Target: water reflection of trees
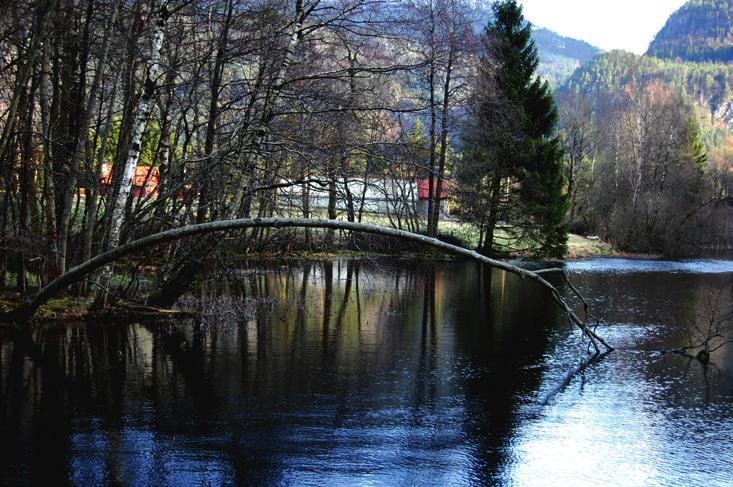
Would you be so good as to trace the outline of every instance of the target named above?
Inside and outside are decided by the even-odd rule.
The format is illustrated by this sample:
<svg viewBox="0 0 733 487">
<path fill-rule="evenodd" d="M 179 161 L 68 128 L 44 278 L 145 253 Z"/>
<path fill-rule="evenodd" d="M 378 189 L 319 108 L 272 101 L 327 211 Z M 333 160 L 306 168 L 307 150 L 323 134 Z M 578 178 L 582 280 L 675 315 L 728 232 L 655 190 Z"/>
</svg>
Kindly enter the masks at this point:
<svg viewBox="0 0 733 487">
<path fill-rule="evenodd" d="M 41 372 L 4 341 L 1 347 L 3 397 L 3 444 L 42 449 L 48 442 L 54 450 L 26 454 L 26 463 L 35 455 L 55 456 L 59 463 L 46 471 L 55 479 L 69 474 L 69 465 L 81 465 L 83 472 L 93 472 L 92 465 L 125 483 L 150 480 L 179 448 L 193 457 L 205 455 L 231 467 L 231 474 L 243 481 L 252 474 L 274 479 L 287 468 L 288 455 L 313 455 L 314 469 L 345 468 L 335 451 L 345 447 L 354 451 L 349 461 L 368 469 L 366 449 L 384 464 L 370 466 L 387 478 L 399 457 L 419 454 L 433 461 L 420 463 L 425 475 L 441 475 L 452 469 L 475 479 L 489 479 L 503 462 L 517 421 L 516 408 L 538 384 L 541 371 L 534 367 L 548 347 L 547 329 L 558 317 L 544 292 L 507 275 L 464 263 L 442 263 L 417 267 L 410 261 L 363 261 L 351 259 L 304 263 L 296 266 L 261 265 L 226 285 L 211 285 L 201 293 L 211 296 L 224 292 L 244 298 L 276 297 L 274 305 L 259 308 L 252 319 L 215 326 L 190 323 L 172 327 L 110 326 L 106 323 L 47 329 L 36 338 L 52 362 L 59 363 L 70 384 L 44 379 Z M 142 467 L 130 473 L 132 426 L 137 432 L 155 432 L 138 446 L 153 452 Z M 29 439 L 20 432 L 33 431 Z M 173 436 L 180 446 L 170 446 Z"/>
</svg>

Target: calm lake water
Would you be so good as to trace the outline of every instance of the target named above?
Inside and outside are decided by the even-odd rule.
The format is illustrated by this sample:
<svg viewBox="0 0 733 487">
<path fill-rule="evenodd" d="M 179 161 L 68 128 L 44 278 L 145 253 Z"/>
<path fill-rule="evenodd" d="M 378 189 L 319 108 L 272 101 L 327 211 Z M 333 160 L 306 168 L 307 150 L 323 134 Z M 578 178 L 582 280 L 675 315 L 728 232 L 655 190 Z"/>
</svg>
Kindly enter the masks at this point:
<svg viewBox="0 0 733 487">
<path fill-rule="evenodd" d="M 0 484 L 95 485 L 574 485 L 733 485 L 733 345 L 715 353 L 707 369 L 694 360 L 657 351 L 685 345 L 684 330 L 703 321 L 712 291 L 721 290 L 720 307 L 730 313 L 733 261 L 650 262 L 619 260 L 590 260 L 567 264 L 571 279 L 588 298 L 595 313 L 608 321 L 598 331 L 619 350 L 573 374 L 585 357 L 585 345 L 538 286 L 466 261 L 429 263 L 411 260 L 363 259 L 243 267 L 210 283 L 187 303 L 205 305 L 204 324 L 155 325 L 96 323 L 44 328 L 34 336 L 44 355 L 34 361 L 7 339 L 0 341 Z"/>
</svg>

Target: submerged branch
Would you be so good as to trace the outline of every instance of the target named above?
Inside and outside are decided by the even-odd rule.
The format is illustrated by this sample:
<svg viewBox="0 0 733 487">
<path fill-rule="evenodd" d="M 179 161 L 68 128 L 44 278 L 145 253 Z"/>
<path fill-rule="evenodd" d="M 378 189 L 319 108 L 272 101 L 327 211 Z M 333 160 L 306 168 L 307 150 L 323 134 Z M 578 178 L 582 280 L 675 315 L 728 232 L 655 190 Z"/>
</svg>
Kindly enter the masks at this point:
<svg viewBox="0 0 733 487">
<path fill-rule="evenodd" d="M 560 383 L 551 391 L 547 395 L 541 403 L 543 407 L 548 405 L 550 401 L 561 393 L 570 385 L 574 378 L 580 374 L 584 373 L 587 368 L 600 362 L 611 351 L 607 351 L 588 358 L 581 363 L 578 367 L 566 375 Z"/>
</svg>

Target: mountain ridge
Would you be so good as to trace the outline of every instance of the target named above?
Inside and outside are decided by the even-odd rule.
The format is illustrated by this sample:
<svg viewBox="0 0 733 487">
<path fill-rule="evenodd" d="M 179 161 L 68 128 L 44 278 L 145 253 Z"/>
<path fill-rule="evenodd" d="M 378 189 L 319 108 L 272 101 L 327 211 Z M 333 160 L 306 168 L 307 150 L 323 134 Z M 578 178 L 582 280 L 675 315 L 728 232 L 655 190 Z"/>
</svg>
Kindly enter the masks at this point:
<svg viewBox="0 0 733 487">
<path fill-rule="evenodd" d="M 670 16 L 664 26 L 656 35 L 650 44 L 646 54 L 657 58 L 697 62 L 720 62 L 729 63 L 733 62 L 733 0 L 690 0 Z"/>
<path fill-rule="evenodd" d="M 532 35 L 540 57 L 540 65 L 537 72 L 542 78 L 548 80 L 552 86 L 559 86 L 564 82 L 574 73 L 576 69 L 588 62 L 603 51 L 599 48 L 585 41 L 565 36 L 546 28 L 533 25 L 534 29 Z"/>
</svg>

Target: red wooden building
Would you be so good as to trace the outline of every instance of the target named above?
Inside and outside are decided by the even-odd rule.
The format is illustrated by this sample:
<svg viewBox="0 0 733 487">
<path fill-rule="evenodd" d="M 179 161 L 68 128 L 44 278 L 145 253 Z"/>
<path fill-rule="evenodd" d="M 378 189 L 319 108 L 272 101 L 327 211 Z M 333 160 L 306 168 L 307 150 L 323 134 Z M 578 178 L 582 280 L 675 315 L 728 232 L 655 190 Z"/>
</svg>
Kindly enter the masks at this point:
<svg viewBox="0 0 733 487">
<path fill-rule="evenodd" d="M 147 166 L 137 166 L 133 180 L 133 185 L 132 189 L 134 197 L 143 198 L 149 197 L 157 198 L 157 189 L 159 182 L 159 172 L 157 167 Z M 101 183 L 103 193 L 107 193 L 111 184 L 112 174 L 112 165 L 104 163 L 102 167 Z"/>
<path fill-rule="evenodd" d="M 424 216 L 427 216 L 428 210 L 428 202 L 430 193 L 429 184 L 430 186 L 429 179 L 417 179 L 417 188 L 418 198 L 417 207 L 418 213 Z M 441 184 L 440 203 L 440 217 L 445 218 L 449 212 L 448 200 L 449 194 L 449 190 L 453 181 L 444 179 Z M 437 177 L 433 181 L 433 196 L 437 191 Z"/>
<path fill-rule="evenodd" d="M 425 200 L 429 199 L 430 190 L 429 189 L 429 179 L 417 179 L 418 193 L 418 198 L 421 200 Z M 444 200 L 448 198 L 449 180 L 442 180 L 440 200 Z M 437 177 L 433 181 L 433 196 L 437 190 Z"/>
</svg>

